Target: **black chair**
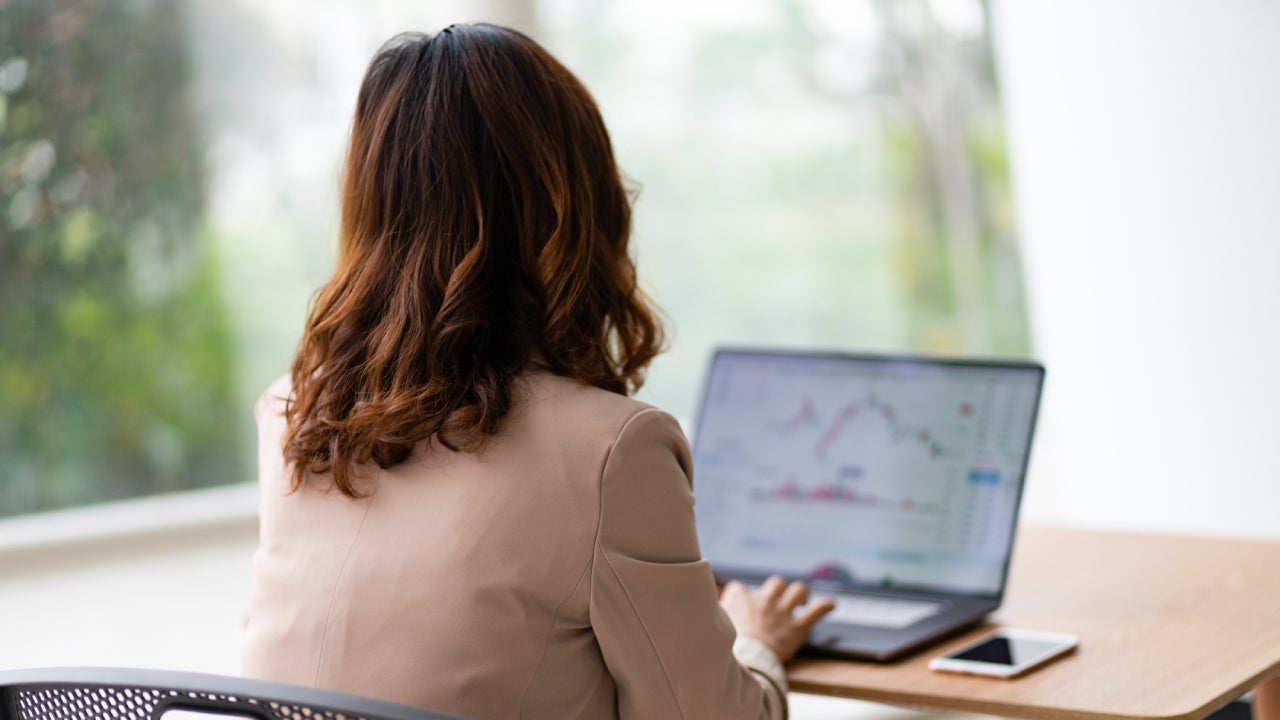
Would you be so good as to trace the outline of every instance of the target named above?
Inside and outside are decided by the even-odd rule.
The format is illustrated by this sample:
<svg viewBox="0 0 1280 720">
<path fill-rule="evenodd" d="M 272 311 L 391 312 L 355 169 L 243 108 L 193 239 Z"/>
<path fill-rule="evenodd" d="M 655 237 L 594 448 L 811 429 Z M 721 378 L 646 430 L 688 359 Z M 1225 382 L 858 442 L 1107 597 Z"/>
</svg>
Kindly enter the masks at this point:
<svg viewBox="0 0 1280 720">
<path fill-rule="evenodd" d="M 120 668 L 54 668 L 0 671 L 0 720 L 153 720 L 216 716 L 262 720 L 460 720 L 458 716 L 332 691 L 243 678 L 194 673 Z"/>
</svg>

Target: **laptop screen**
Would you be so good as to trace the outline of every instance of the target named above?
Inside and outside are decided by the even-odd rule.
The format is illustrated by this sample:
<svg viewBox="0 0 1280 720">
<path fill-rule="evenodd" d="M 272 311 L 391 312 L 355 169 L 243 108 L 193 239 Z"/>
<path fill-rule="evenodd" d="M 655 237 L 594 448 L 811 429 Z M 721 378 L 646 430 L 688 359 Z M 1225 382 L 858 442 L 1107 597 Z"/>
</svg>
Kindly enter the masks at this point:
<svg viewBox="0 0 1280 720">
<path fill-rule="evenodd" d="M 809 580 L 816 588 L 893 587 L 983 596 L 1002 593 L 1044 371 L 1037 364 L 840 355 L 814 355 L 720 350 L 713 358 L 695 436 L 695 510 L 702 553 L 718 571 L 738 577 L 776 573 Z"/>
</svg>

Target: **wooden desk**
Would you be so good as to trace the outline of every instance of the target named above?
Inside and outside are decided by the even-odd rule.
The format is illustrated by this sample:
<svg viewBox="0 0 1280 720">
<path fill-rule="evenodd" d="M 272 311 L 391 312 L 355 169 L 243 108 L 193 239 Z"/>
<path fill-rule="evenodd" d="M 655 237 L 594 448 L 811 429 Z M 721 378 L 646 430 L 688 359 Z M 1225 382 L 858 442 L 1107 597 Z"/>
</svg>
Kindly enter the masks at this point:
<svg viewBox="0 0 1280 720">
<path fill-rule="evenodd" d="M 1123 718 L 1198 720 L 1271 676 L 1280 675 L 1280 543 L 1096 532 L 1025 527 L 1018 535 L 1005 605 L 991 619 L 997 624 L 1077 634 L 1082 639 L 1078 651 L 1018 679 L 1006 680 L 938 673 L 926 668 L 928 659 L 972 641 L 992 628 L 976 629 L 892 665 L 834 660 L 798 659 L 788 666 L 793 691 L 862 699 L 923 708 L 946 709 L 1043 720 L 1117 720 Z M 1268 684 L 1268 703 L 1280 687 L 1280 679 Z"/>
</svg>

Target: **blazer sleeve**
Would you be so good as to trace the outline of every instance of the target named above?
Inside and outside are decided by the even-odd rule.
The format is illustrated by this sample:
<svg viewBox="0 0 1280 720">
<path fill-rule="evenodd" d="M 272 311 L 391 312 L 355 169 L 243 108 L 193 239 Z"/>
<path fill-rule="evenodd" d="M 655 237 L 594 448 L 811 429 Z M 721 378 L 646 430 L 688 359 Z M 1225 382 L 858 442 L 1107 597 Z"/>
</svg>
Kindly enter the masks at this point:
<svg viewBox="0 0 1280 720">
<path fill-rule="evenodd" d="M 735 629 L 720 606 L 710 564 L 701 558 L 696 535 L 691 478 L 692 463 L 687 442 L 672 416 L 650 407 L 631 417 L 621 430 L 602 468 L 599 523 L 591 572 L 590 618 L 603 658 L 616 684 L 619 717 L 624 720 L 639 718 L 780 718 L 786 715 L 785 679 L 767 677 L 781 672 L 778 663 L 751 671 L 734 657 Z"/>
</svg>

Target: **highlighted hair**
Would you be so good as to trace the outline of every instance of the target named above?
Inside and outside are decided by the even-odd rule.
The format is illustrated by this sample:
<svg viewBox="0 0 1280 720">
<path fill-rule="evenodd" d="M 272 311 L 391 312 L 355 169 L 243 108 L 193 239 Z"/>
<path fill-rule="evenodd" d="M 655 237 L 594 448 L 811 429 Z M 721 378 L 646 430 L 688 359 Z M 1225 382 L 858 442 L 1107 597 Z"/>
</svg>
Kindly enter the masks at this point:
<svg viewBox="0 0 1280 720">
<path fill-rule="evenodd" d="M 360 90 L 343 180 L 339 262 L 334 275 L 315 298 L 293 366 L 284 450 L 295 490 L 311 474 L 330 474 L 336 487 L 353 498 L 361 494 L 353 483 L 359 465 L 372 462 L 385 469 L 407 460 L 415 445 L 429 439 L 455 451 L 478 452 L 513 404 L 513 382 L 536 357 L 556 373 L 615 393 L 630 394 L 642 384 L 645 367 L 662 348 L 662 329 L 640 288 L 629 252 L 630 208 L 604 123 L 591 96 L 577 78 L 532 40 L 513 30 L 491 25 L 455 25 L 433 36 L 410 34 L 395 37 L 373 57 Z"/>
</svg>

